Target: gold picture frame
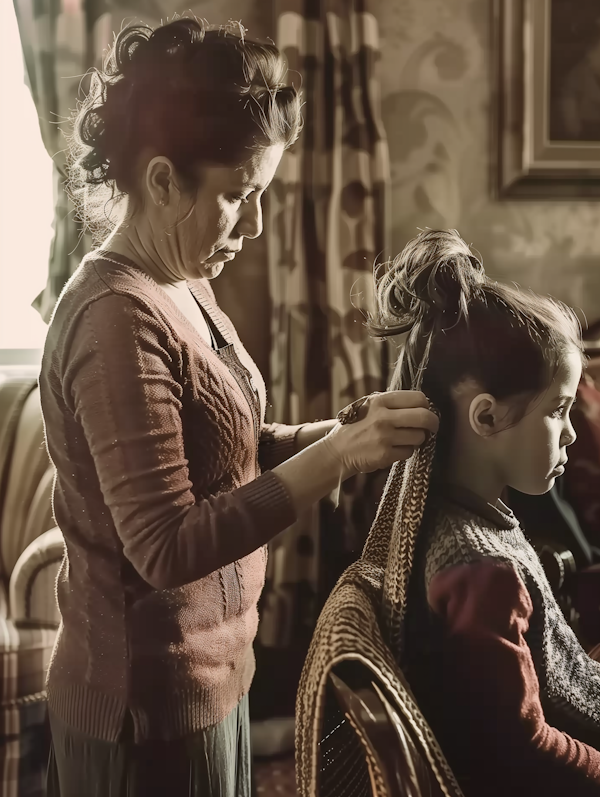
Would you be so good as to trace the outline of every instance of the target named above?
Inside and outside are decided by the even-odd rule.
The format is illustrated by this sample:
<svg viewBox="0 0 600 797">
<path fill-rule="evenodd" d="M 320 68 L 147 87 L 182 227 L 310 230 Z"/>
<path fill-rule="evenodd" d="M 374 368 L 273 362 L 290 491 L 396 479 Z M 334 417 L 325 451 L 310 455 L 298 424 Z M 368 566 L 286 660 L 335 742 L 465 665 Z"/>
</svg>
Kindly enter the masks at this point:
<svg viewBox="0 0 600 797">
<path fill-rule="evenodd" d="M 600 198 L 600 59 L 600 2 L 592 0 L 495 0 L 494 22 L 497 50 L 497 127 L 499 140 L 495 142 L 496 184 L 499 198 L 545 199 L 583 199 Z"/>
</svg>

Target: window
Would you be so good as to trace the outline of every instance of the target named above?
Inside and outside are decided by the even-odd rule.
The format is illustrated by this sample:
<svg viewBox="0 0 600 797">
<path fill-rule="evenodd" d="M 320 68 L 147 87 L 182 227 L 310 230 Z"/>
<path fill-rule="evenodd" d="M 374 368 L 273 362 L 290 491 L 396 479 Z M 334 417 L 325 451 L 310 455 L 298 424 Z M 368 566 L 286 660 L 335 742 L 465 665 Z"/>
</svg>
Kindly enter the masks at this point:
<svg viewBox="0 0 600 797">
<path fill-rule="evenodd" d="M 0 0 L 0 107 L 2 111 L 0 129 L 1 186 L 0 191 L 0 363 L 17 363 L 35 361 L 44 342 L 47 327 L 30 304 L 46 284 L 49 248 L 52 236 L 53 203 L 52 162 L 43 145 L 35 107 L 25 80 L 22 52 L 13 2 Z"/>
</svg>

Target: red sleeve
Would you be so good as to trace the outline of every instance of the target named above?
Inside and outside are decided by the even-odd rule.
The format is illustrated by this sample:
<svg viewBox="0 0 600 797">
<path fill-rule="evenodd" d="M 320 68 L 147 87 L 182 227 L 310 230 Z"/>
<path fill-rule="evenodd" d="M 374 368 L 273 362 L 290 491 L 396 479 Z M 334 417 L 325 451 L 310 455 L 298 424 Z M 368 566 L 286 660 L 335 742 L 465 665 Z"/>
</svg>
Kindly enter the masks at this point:
<svg viewBox="0 0 600 797">
<path fill-rule="evenodd" d="M 189 477 L 180 415 L 182 389 L 172 372 L 172 358 L 167 333 L 155 317 L 126 296 L 108 296 L 90 306 L 79 323 L 71 345 L 63 380 L 63 394 L 82 428 L 93 459 L 102 494 L 124 548 L 124 553 L 141 576 L 156 589 L 176 588 L 196 580 L 255 551 L 296 520 L 294 507 L 285 486 L 271 471 L 228 493 L 196 502 Z"/>
<path fill-rule="evenodd" d="M 600 753 L 546 723 L 541 703 L 539 685 L 530 650 L 524 638 L 532 611 L 531 599 L 521 579 L 511 567 L 488 560 L 449 568 L 436 575 L 430 583 L 428 597 L 431 608 L 443 621 L 445 630 L 443 650 L 444 690 L 453 689 L 452 698 L 448 703 L 456 717 L 456 732 L 464 733 L 462 761 L 473 783 L 473 794 L 500 795 L 508 797 L 587 795 L 600 795 Z"/>
</svg>

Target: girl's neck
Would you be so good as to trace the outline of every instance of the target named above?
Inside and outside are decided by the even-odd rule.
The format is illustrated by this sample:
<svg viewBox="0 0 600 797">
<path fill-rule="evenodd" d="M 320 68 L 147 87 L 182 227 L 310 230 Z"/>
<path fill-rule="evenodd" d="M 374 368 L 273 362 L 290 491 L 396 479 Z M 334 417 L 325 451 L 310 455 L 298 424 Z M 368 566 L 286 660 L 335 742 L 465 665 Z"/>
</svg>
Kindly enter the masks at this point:
<svg viewBox="0 0 600 797">
<path fill-rule="evenodd" d="M 482 462 L 481 458 L 473 456 L 471 452 L 464 451 L 460 452 L 452 452 L 442 471 L 441 477 L 443 482 L 467 489 L 474 493 L 495 507 L 506 486 L 504 482 L 496 472 L 491 463 Z"/>
</svg>

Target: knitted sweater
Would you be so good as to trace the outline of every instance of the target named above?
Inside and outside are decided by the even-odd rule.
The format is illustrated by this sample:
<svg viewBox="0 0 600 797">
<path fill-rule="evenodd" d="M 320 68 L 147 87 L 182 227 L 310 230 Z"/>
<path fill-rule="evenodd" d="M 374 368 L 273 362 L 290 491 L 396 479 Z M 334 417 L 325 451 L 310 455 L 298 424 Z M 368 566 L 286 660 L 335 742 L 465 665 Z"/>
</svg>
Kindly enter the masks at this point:
<svg viewBox="0 0 600 797">
<path fill-rule="evenodd" d="M 428 507 L 424 532 L 417 549 L 411 585 L 407 619 L 408 678 L 419 703 L 451 765 L 466 797 L 529 797 L 533 795 L 600 795 L 600 666 L 585 654 L 556 602 L 537 555 L 524 536 L 514 515 L 501 502 L 495 508 L 467 491 L 454 489 L 434 499 Z"/>
<path fill-rule="evenodd" d="M 258 370 L 241 344 L 229 319 L 218 308 L 207 280 L 189 282 L 189 289 L 229 345 L 214 352 L 161 287 L 128 259 L 98 251 L 85 258 L 60 297 L 49 328 L 41 369 L 40 388 L 48 451 L 56 469 L 53 504 L 56 520 L 65 537 L 66 551 L 56 586 L 62 621 L 46 681 L 50 708 L 66 723 L 92 737 L 115 742 L 127 712 L 131 712 L 136 740 L 177 738 L 222 721 L 249 689 L 254 670 L 253 644 L 258 622 L 257 602 L 264 582 L 267 541 L 295 521 L 293 504 L 281 481 L 270 470 L 260 474 L 259 451 L 264 467 L 271 467 L 294 453 L 297 427 L 264 426 L 265 390 Z"/>
</svg>

